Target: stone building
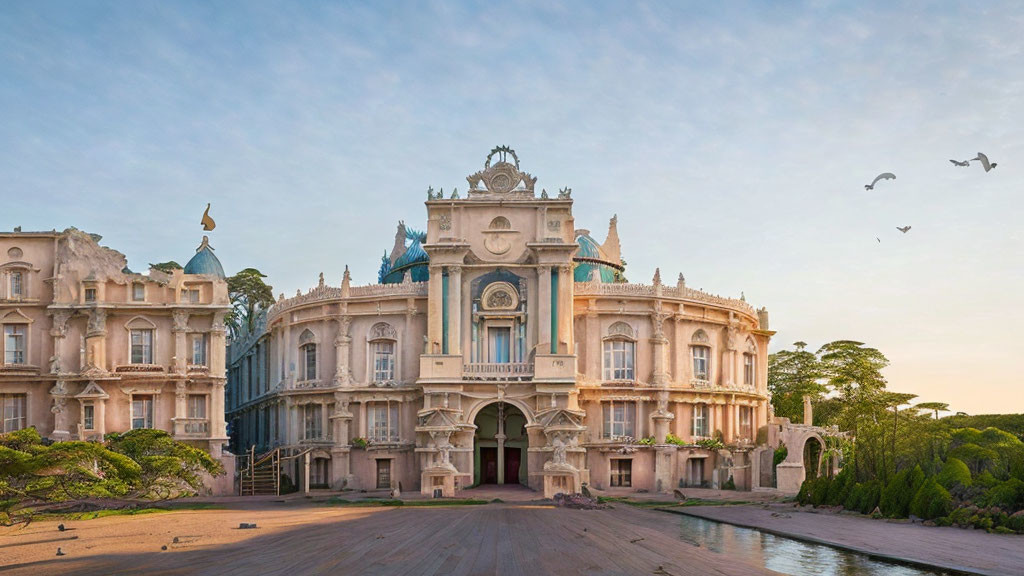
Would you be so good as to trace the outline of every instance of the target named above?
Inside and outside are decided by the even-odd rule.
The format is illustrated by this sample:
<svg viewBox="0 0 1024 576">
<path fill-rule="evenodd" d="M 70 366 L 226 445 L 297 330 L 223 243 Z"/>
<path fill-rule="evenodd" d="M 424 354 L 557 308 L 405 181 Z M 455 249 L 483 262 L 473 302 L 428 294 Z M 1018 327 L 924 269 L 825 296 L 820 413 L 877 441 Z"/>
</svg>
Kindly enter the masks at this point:
<svg viewBox="0 0 1024 576">
<path fill-rule="evenodd" d="M 206 449 L 218 458 L 227 439 L 224 420 L 225 314 L 230 310 L 224 271 L 205 238 L 185 268 L 165 272 L 152 268 L 146 274 L 132 273 L 123 254 L 99 245 L 100 237 L 71 228 L 62 232 L 0 232 L 0 327 L 3 331 L 0 388 L 4 433 L 33 425 L 44 437 L 59 441 L 100 439 L 107 433 L 146 427 L 167 430 L 176 438 Z"/>
<path fill-rule="evenodd" d="M 425 229 L 419 232 L 400 223 L 390 253 L 382 260 L 378 285 L 352 286 L 347 268 L 338 286 L 328 285 L 322 274 L 317 286 L 286 300 L 282 294 L 256 332 L 231 344 L 228 412 L 236 451 L 284 446 L 312 448 L 311 485 L 372 489 L 396 486 L 444 496 L 476 484 L 520 483 L 549 495 L 579 490 L 583 482 L 599 489 L 669 491 L 679 486 L 734 484 L 742 490 L 752 486 L 750 454 L 769 417 L 767 382 L 768 316 L 740 299 L 723 298 L 689 288 L 682 277 L 665 284 L 656 270 L 651 284 L 628 283 L 614 217 L 603 244 L 575 225 L 571 190 L 535 191 L 536 178 L 522 170 L 514 150 L 499 146 L 488 155 L 483 170 L 469 176 L 465 197 L 455 191 L 447 198 L 429 189 Z"/>
</svg>

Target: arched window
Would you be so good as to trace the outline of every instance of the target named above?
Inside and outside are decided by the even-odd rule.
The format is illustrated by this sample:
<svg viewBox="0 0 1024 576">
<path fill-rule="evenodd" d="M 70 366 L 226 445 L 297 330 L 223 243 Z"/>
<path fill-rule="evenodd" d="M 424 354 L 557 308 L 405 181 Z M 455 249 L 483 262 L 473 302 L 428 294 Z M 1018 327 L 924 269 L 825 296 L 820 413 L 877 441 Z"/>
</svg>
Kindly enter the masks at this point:
<svg viewBox="0 0 1024 576">
<path fill-rule="evenodd" d="M 317 344 L 315 335 L 307 328 L 299 337 L 301 369 L 299 379 L 303 381 L 314 380 L 317 378 Z"/>
<path fill-rule="evenodd" d="M 756 376 L 757 378 L 756 368 L 757 350 L 756 345 L 752 339 L 748 337 L 747 342 L 746 350 L 743 355 L 744 377 L 744 385 L 752 387 L 756 385 Z"/>
<path fill-rule="evenodd" d="M 506 217 L 502 216 L 496 216 L 491 222 L 488 229 L 495 230 L 510 230 L 511 226 L 510 222 Z"/>
<path fill-rule="evenodd" d="M 25 364 L 27 360 L 28 330 L 31 320 L 17 309 L 6 314 L 0 321 L 2 325 L 3 339 L 0 345 L 3 349 L 2 364 Z"/>
<path fill-rule="evenodd" d="M 635 350 L 636 344 L 633 330 L 629 325 L 623 322 L 616 322 L 609 327 L 608 334 L 605 338 L 603 344 L 604 370 L 603 379 L 610 381 L 633 381 L 635 377 Z"/>
<path fill-rule="evenodd" d="M 385 322 L 380 322 L 373 325 L 368 336 L 370 366 L 372 367 L 371 382 L 380 385 L 393 384 L 396 378 L 397 339 L 398 341 L 397 331 L 389 324 Z"/>
<path fill-rule="evenodd" d="M 711 367 L 711 355 L 710 340 L 704 330 L 698 329 L 694 334 L 691 341 L 691 352 L 693 363 L 693 379 L 698 381 L 705 382 L 710 381 Z"/>
<path fill-rule="evenodd" d="M 128 321 L 124 326 L 129 332 L 130 347 L 129 352 L 129 360 L 131 364 L 154 364 L 154 358 L 156 326 L 153 322 L 146 318 L 138 316 Z"/>
</svg>

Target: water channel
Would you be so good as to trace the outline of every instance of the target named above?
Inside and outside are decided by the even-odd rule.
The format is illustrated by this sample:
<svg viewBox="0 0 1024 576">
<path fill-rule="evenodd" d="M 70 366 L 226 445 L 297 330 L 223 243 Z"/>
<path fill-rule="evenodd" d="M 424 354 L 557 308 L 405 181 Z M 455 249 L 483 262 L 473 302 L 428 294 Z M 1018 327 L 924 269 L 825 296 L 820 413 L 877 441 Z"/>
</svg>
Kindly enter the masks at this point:
<svg viewBox="0 0 1024 576">
<path fill-rule="evenodd" d="M 874 559 L 859 553 L 843 550 L 710 520 L 682 515 L 681 536 L 683 540 L 731 557 L 738 557 L 780 573 L 795 576 L 951 576 L 956 573 L 940 570 L 897 564 Z"/>
</svg>

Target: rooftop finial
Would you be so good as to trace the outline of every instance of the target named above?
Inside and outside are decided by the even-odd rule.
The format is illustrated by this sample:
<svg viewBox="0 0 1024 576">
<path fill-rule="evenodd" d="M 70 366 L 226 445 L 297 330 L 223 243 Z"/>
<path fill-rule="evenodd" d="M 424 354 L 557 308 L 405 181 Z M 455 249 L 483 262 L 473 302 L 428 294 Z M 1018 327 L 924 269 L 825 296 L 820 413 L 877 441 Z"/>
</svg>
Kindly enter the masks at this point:
<svg viewBox="0 0 1024 576">
<path fill-rule="evenodd" d="M 740 300 L 745 302 L 745 294 L 742 290 Z"/>
<path fill-rule="evenodd" d="M 350 293 L 350 285 L 351 281 L 349 269 L 348 265 L 345 266 L 341 288 L 342 297 L 345 298 L 349 297 Z"/>
<path fill-rule="evenodd" d="M 679 273 L 677 281 L 677 289 L 681 289 L 685 288 L 685 278 L 683 274 L 684 273 Z"/>
<path fill-rule="evenodd" d="M 319 287 L 323 287 L 325 285 L 325 281 L 323 272 L 319 272 L 319 278 L 318 285 Z"/>
<path fill-rule="evenodd" d="M 209 212 L 211 205 L 209 202 L 207 206 L 201 221 L 201 223 L 203 226 L 204 231 L 211 231 L 215 229 L 216 224 L 213 218 L 209 217 Z"/>
<path fill-rule="evenodd" d="M 656 268 L 653 279 L 653 284 L 656 285 L 661 285 L 662 281 L 661 282 L 660 268 Z"/>
</svg>

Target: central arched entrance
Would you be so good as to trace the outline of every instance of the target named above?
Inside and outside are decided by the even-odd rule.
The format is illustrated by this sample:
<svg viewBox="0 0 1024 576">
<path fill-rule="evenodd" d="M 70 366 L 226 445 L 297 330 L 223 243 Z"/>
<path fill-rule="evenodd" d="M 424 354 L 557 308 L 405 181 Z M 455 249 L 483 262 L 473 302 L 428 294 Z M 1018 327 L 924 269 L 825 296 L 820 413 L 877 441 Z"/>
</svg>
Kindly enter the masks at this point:
<svg viewBox="0 0 1024 576">
<path fill-rule="evenodd" d="M 526 430 L 527 418 L 519 408 L 506 402 L 496 402 L 482 408 L 473 420 L 476 427 L 474 439 L 474 485 L 493 484 L 521 484 L 526 485 L 528 481 L 527 458 L 528 439 Z"/>
</svg>

